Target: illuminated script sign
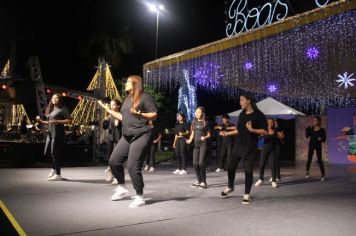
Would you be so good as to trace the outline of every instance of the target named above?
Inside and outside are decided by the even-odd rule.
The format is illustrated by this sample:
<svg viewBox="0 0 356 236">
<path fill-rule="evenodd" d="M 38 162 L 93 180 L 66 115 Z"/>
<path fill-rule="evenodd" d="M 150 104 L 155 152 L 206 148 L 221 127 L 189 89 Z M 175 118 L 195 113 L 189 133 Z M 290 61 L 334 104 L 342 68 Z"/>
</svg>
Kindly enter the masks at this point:
<svg viewBox="0 0 356 236">
<path fill-rule="evenodd" d="M 267 3 L 260 7 L 255 7 L 248 10 L 248 0 L 233 0 L 231 4 L 227 10 L 227 16 L 226 35 L 229 37 L 240 34 L 242 32 L 270 24 L 275 21 L 279 21 L 284 19 L 288 16 L 289 10 L 288 3 L 287 5 L 288 0 L 276 0 L 271 3 Z M 315 4 L 319 7 L 323 7 L 327 5 L 331 0 L 315 0 Z"/>
</svg>

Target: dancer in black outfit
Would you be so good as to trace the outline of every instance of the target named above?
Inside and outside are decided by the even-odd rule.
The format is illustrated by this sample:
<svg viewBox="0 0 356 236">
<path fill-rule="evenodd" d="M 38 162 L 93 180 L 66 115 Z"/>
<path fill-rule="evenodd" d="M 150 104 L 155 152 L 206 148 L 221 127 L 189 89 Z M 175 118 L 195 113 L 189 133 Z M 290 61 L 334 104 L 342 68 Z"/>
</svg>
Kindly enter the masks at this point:
<svg viewBox="0 0 356 236">
<path fill-rule="evenodd" d="M 193 166 L 195 170 L 197 181 L 196 183 L 192 184 L 192 187 L 199 187 L 203 189 L 207 189 L 206 174 L 206 160 L 208 145 L 208 140 L 211 136 L 209 127 L 205 117 L 205 109 L 202 107 L 198 107 L 195 112 L 195 118 L 191 126 L 191 133 L 190 138 L 185 142 L 188 144 L 192 143 L 194 138 L 193 162 Z"/>
<path fill-rule="evenodd" d="M 276 129 L 278 139 L 276 143 L 276 159 L 275 157 L 276 165 L 276 182 L 279 183 L 282 179 L 281 180 L 280 167 L 280 163 L 281 149 L 281 145 L 285 143 L 285 136 L 284 132 L 279 125 L 277 120 L 274 120 L 275 126 L 275 131 Z M 272 178 L 271 176 L 270 182 L 272 182 Z"/>
<path fill-rule="evenodd" d="M 152 120 L 151 121 L 150 119 L 149 124 L 152 129 L 152 139 L 153 139 L 149 147 L 149 151 L 147 152 L 146 159 L 146 165 L 144 169 L 144 170 L 148 170 L 149 172 L 153 172 L 155 169 L 155 155 L 158 148 L 158 145 L 162 137 L 162 135 L 159 130 L 157 126 L 155 125 L 154 124 Z"/>
<path fill-rule="evenodd" d="M 215 129 L 219 130 L 219 135 L 221 138 L 220 146 L 219 151 L 219 156 L 218 167 L 215 171 L 215 172 L 219 172 L 223 171 L 228 168 L 227 167 L 230 158 L 235 136 L 234 135 L 226 136 L 226 132 L 232 131 L 236 130 L 236 126 L 232 123 L 230 121 L 230 116 L 227 114 L 223 114 L 222 117 L 223 124 L 220 126 L 215 126 Z"/>
<path fill-rule="evenodd" d="M 308 157 L 306 168 L 306 174 L 305 178 L 307 179 L 310 178 L 309 172 L 311 163 L 313 157 L 314 151 L 315 149 L 317 156 L 317 161 L 320 168 L 321 173 L 321 177 L 320 181 L 325 181 L 326 176 L 325 175 L 325 171 L 322 159 L 322 143 L 326 141 L 326 134 L 325 129 L 321 127 L 321 118 L 318 116 L 314 116 L 312 120 L 312 126 L 307 128 L 306 131 L 306 138 L 309 138 L 309 142 Z"/>
<path fill-rule="evenodd" d="M 175 157 L 177 158 L 178 166 L 178 168 L 172 173 L 174 174 L 187 175 L 186 166 L 187 146 L 186 142 L 186 138 L 189 134 L 188 126 L 185 120 L 185 117 L 183 113 L 178 113 L 177 116 L 177 123 L 175 127 L 175 136 L 173 145 Z"/>
<path fill-rule="evenodd" d="M 234 191 L 235 172 L 240 161 L 243 160 L 245 175 L 245 193 L 242 200 L 243 204 L 250 204 L 250 193 L 253 182 L 253 167 L 258 154 L 258 136 L 268 134 L 267 129 L 267 123 L 264 115 L 257 107 L 252 96 L 247 94 L 240 96 L 240 105 L 243 110 L 240 114 L 236 131 L 227 132 L 227 135 L 237 134 L 236 140 L 233 149 L 228 168 L 228 186 L 221 193 L 221 197 L 225 198 Z"/>
<path fill-rule="evenodd" d="M 261 155 L 260 166 L 259 175 L 259 179 L 255 184 L 255 186 L 259 186 L 263 184 L 264 180 L 264 175 L 265 167 L 267 163 L 267 161 L 269 161 L 271 166 L 272 180 L 272 187 L 275 188 L 278 186 L 276 180 L 276 162 L 277 145 L 278 139 L 277 132 L 275 129 L 275 124 L 273 119 L 269 118 L 267 121 L 268 125 L 268 134 L 264 136 L 263 135 L 264 141 L 264 145 L 262 149 Z"/>
<path fill-rule="evenodd" d="M 48 181 L 58 181 L 62 180 L 61 173 L 61 166 L 59 153 L 64 144 L 65 136 L 64 124 L 70 124 L 72 121 L 71 117 L 66 107 L 63 105 L 62 98 L 59 94 L 54 94 L 51 99 L 51 100 L 46 109 L 45 114 L 47 121 L 43 121 L 38 115 L 36 118 L 37 121 L 42 124 L 48 126 L 48 132 L 45 145 L 44 155 L 50 155 L 52 158 L 52 169 L 48 177 Z"/>
<path fill-rule="evenodd" d="M 120 112 L 116 112 L 111 110 L 100 101 L 98 101 L 99 105 L 103 107 L 109 114 L 122 121 L 122 137 L 114 149 L 109 161 L 110 168 L 114 176 L 118 181 L 119 186 L 115 189 L 115 193 L 111 198 L 113 201 L 122 199 L 129 193 L 125 185 L 124 163 L 128 159 L 127 167 L 133 186 L 136 191 L 136 196 L 133 197 L 134 201 L 128 206 L 133 208 L 145 205 L 145 201 L 143 195 L 143 191 L 144 185 L 142 173 L 142 168 L 145 156 L 148 147 L 152 141 L 151 128 L 148 124 L 148 120 L 155 120 L 157 117 L 157 109 L 153 99 L 149 94 L 144 93 L 142 79 L 140 76 L 134 75 L 128 78 L 124 89 L 129 93 L 123 104 Z"/>
<path fill-rule="evenodd" d="M 108 130 L 108 133 L 106 139 L 107 147 L 107 151 L 109 155 L 110 156 L 114 149 L 114 148 L 120 139 L 122 135 L 121 131 L 122 127 L 122 122 L 110 115 L 104 119 L 102 126 L 104 130 Z M 116 112 L 119 112 L 121 104 L 120 100 L 114 99 L 110 101 L 110 109 Z M 112 174 L 112 173 L 109 166 L 105 171 L 107 175 L 106 181 L 112 182 L 112 184 L 117 184 L 117 181 Z"/>
</svg>

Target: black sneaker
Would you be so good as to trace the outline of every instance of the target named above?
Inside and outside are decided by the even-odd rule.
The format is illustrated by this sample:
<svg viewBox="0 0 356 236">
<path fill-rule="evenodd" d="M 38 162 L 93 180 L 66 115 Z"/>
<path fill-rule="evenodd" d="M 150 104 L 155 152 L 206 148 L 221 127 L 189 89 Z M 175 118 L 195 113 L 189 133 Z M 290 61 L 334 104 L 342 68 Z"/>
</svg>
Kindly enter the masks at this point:
<svg viewBox="0 0 356 236">
<path fill-rule="evenodd" d="M 226 187 L 223 192 L 222 191 L 220 195 L 221 197 L 222 198 L 227 198 L 234 190 L 234 188 L 230 189 L 231 188 Z"/>
<path fill-rule="evenodd" d="M 250 197 L 246 198 L 248 199 L 244 198 L 242 200 L 242 204 L 246 205 L 250 204 Z"/>
<path fill-rule="evenodd" d="M 190 186 L 193 187 L 200 187 L 200 183 L 198 182 L 194 183 Z"/>
</svg>

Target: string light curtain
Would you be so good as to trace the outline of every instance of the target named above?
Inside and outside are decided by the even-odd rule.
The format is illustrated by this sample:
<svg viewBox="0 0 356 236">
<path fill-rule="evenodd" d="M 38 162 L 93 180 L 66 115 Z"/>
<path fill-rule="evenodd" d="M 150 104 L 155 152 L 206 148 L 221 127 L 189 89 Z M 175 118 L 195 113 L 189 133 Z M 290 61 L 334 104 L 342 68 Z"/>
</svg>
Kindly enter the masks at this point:
<svg viewBox="0 0 356 236">
<path fill-rule="evenodd" d="M 300 20 L 308 21 L 308 17 L 318 17 L 317 14 L 323 14 L 322 19 L 309 24 L 297 26 L 289 30 L 263 37 L 265 29 L 259 29 L 254 32 L 247 32 L 245 36 L 254 37 L 249 43 L 238 44 L 239 38 L 234 39 L 238 46 L 225 48 L 227 38 L 213 44 L 213 53 L 206 53 L 206 55 L 194 56 L 194 49 L 201 52 L 201 48 L 193 49 L 188 52 L 191 59 L 184 58 L 185 55 L 178 54 L 149 63 L 144 66 L 145 83 L 149 84 L 158 90 L 173 91 L 184 82 L 183 70 L 188 71 L 191 84 L 199 88 L 215 94 L 220 94 L 228 99 L 238 99 L 238 95 L 242 92 L 247 91 L 254 93 L 260 99 L 271 96 L 295 108 L 308 113 L 323 113 L 329 107 L 345 107 L 356 106 L 356 17 L 355 2 L 350 2 L 348 6 L 351 10 L 344 11 L 338 14 L 326 17 L 328 8 L 315 10 L 302 15 L 289 18 L 289 22 L 298 25 Z M 274 25 L 266 27 L 269 32 L 278 29 L 279 22 Z M 341 6 L 337 3 L 330 6 L 336 9 Z"/>
</svg>

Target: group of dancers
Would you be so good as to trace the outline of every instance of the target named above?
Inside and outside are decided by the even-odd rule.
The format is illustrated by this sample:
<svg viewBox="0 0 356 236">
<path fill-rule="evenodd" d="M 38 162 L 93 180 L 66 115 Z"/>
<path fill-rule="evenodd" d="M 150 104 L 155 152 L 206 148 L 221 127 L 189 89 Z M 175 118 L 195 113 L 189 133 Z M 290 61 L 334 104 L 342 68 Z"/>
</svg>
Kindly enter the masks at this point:
<svg viewBox="0 0 356 236">
<path fill-rule="evenodd" d="M 97 103 L 110 115 L 103 121 L 103 128 L 108 129 L 108 150 L 111 154 L 107 171 L 111 176 L 109 181 L 115 181 L 118 185 L 115 189 L 115 193 L 111 196 L 111 200 L 116 201 L 129 196 L 129 191 L 125 183 L 124 164 L 127 160 L 127 168 L 131 181 L 136 193 L 133 197 L 129 207 L 133 208 L 146 205 L 143 194 L 144 186 L 142 171 L 145 159 L 147 157 L 145 169 L 154 171 L 154 156 L 157 149 L 157 144 L 162 137 L 152 123 L 157 117 L 157 109 L 153 97 L 144 92 L 142 78 L 136 74 L 128 77 L 124 87 L 128 95 L 122 105 L 118 100 L 112 100 L 109 107 L 101 101 Z M 279 129 L 276 121 L 272 119 L 267 120 L 265 116 L 257 107 L 253 97 L 249 94 L 240 95 L 240 103 L 242 110 L 238 120 L 237 126 L 231 123 L 228 115 L 222 116 L 223 124 L 215 127 L 222 139 L 219 163 L 216 172 L 227 170 L 228 184 L 219 195 L 223 198 L 228 197 L 235 189 L 235 176 L 238 165 L 242 160 L 245 177 L 245 189 L 241 204 L 250 204 L 250 194 L 253 183 L 253 175 L 254 165 L 258 155 L 258 139 L 263 136 L 265 142 L 261 153 L 260 176 L 254 186 L 260 186 L 264 180 L 264 170 L 268 159 L 271 163 L 272 175 L 272 187 L 277 187 L 281 178 L 279 164 L 280 146 L 284 138 L 284 133 Z M 194 143 L 193 156 L 193 165 L 197 181 L 190 186 L 203 189 L 208 188 L 206 173 L 206 159 L 211 131 L 207 121 L 204 107 L 198 107 L 195 112 L 195 117 L 190 127 L 186 123 L 184 115 L 180 112 L 177 116 L 177 124 L 175 128 L 175 136 L 173 145 L 176 158 L 178 162 L 178 167 L 172 174 L 187 175 L 186 167 L 187 145 Z M 63 104 L 60 95 L 54 94 L 46 111 L 46 120 L 36 117 L 37 121 L 48 126 L 48 133 L 45 146 L 45 155 L 52 156 L 52 170 L 48 177 L 49 181 L 61 180 L 59 151 L 64 142 L 64 125 L 72 122 L 68 111 Z M 318 163 L 322 174 L 321 181 L 325 181 L 325 172 L 322 160 L 321 145 L 326 139 L 325 131 L 321 126 L 321 117 L 315 116 L 311 127 L 306 130 L 306 136 L 309 140 L 308 160 L 306 170 L 306 178 L 310 178 L 309 171 L 314 149 L 317 153 Z"/>
</svg>

